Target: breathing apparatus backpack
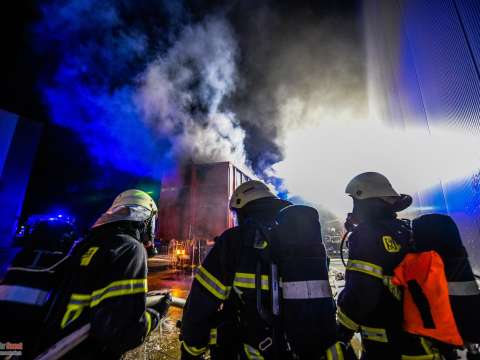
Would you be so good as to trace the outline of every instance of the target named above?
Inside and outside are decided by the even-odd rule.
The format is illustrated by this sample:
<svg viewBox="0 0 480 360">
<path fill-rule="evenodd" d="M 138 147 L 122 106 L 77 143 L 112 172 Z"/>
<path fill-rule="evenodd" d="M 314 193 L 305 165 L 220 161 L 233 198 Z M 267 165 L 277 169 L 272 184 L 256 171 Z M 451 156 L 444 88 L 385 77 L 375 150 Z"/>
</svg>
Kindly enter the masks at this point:
<svg viewBox="0 0 480 360">
<path fill-rule="evenodd" d="M 326 347 L 335 342 L 335 306 L 328 281 L 327 258 L 321 235 L 318 212 L 310 206 L 292 205 L 281 210 L 273 224 L 266 225 L 253 223 L 255 230 L 253 247 L 257 253 L 257 258 L 255 278 L 256 300 L 256 315 L 272 328 L 272 342 L 274 353 L 274 358 L 285 358 L 285 352 L 291 351 L 291 356 L 296 352 L 296 348 L 303 347 L 307 344 L 311 343 L 312 333 L 315 333 L 317 347 Z M 267 268 L 269 293 L 262 291 L 262 274 L 264 274 Z M 314 290 L 306 285 L 311 278 L 312 285 L 317 286 Z M 297 306 L 302 299 L 306 300 L 302 306 Z M 299 294 L 303 289 L 305 294 Z M 312 298 L 307 298 L 311 292 Z M 317 288 L 321 284 L 323 289 Z M 322 291 L 324 296 L 318 293 Z"/>
<path fill-rule="evenodd" d="M 404 310 L 404 328 L 407 332 L 435 339 L 443 343 L 460 346 L 467 342 L 480 342 L 480 332 L 478 328 L 480 321 L 480 292 L 471 268 L 466 251 L 462 243 L 457 226 L 449 215 L 431 214 L 419 217 L 413 220 L 412 225 L 413 249 L 395 270 L 392 282 L 404 288 L 403 306 Z"/>
</svg>

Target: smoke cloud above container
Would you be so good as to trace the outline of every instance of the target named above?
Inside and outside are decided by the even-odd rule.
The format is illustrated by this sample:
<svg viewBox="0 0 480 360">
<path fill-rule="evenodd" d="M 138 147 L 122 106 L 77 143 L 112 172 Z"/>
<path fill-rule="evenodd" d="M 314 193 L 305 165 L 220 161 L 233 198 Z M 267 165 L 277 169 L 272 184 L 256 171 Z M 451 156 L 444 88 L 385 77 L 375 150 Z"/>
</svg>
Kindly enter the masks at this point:
<svg viewBox="0 0 480 360">
<path fill-rule="evenodd" d="M 198 162 L 231 161 L 237 164 L 245 165 L 245 157 L 243 144 L 244 132 L 237 123 L 235 116 L 232 112 L 222 108 L 224 98 L 234 92 L 237 79 L 236 59 L 237 55 L 237 45 L 231 28 L 224 18 L 218 17 L 207 17 L 204 21 L 184 28 L 174 45 L 150 64 L 140 78 L 136 96 L 137 104 L 142 111 L 143 118 L 158 135 L 168 137 L 174 145 L 172 149 L 176 159 Z"/>
<path fill-rule="evenodd" d="M 234 114 L 223 106 L 224 98 L 234 91 L 237 78 L 236 60 L 238 47 L 231 27 L 222 15 L 209 14 L 192 19 L 193 15 L 179 3 L 175 6 L 170 2 L 154 1 L 145 3 L 105 1 L 99 8 L 94 1 L 71 0 L 45 5 L 43 9 L 44 18 L 35 28 L 38 51 L 41 55 L 55 60 L 50 73 L 46 73 L 40 85 L 44 99 L 54 122 L 74 130 L 86 145 L 94 161 L 101 166 L 109 166 L 141 176 L 160 178 L 164 171 L 186 161 L 206 162 L 217 161 L 230 161 L 245 164 L 243 144 L 244 132 L 237 124 Z"/>
<path fill-rule="evenodd" d="M 93 1 L 69 0 L 57 3 L 49 3 L 43 7 L 44 17 L 35 29 L 39 53 L 55 59 L 56 67 L 45 75 L 41 88 L 53 120 L 76 131 L 86 144 L 96 162 L 147 176 L 159 176 L 165 166 L 176 162 L 191 161 L 203 162 L 228 160 L 253 170 L 261 177 L 265 177 L 272 165 L 281 159 L 284 137 L 290 128 L 313 120 L 304 116 L 308 107 L 340 97 L 338 88 L 349 88 L 350 103 L 360 96 L 361 63 L 357 57 L 352 58 L 351 21 L 329 20 L 321 10 L 319 15 L 307 7 L 278 6 L 273 2 L 252 3 L 240 2 L 227 3 L 200 10 L 181 2 L 156 1 L 140 2 L 124 2 L 104 1 L 100 7 Z"/>
</svg>

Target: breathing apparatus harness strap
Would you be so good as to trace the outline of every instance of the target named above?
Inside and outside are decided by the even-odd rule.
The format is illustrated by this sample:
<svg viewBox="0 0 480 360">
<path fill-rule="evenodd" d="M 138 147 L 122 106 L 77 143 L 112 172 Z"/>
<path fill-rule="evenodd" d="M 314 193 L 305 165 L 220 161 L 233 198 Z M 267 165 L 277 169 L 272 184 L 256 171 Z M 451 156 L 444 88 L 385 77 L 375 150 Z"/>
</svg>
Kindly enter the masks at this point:
<svg viewBox="0 0 480 360">
<path fill-rule="evenodd" d="M 274 358 L 279 358 L 287 347 L 281 321 L 281 300 L 278 264 L 275 258 L 275 242 L 271 240 L 271 230 L 277 224 L 263 225 L 252 219 L 246 219 L 247 224 L 255 229 L 253 244 L 249 241 L 244 240 L 244 246 L 253 247 L 257 255 L 257 261 L 255 267 L 255 281 L 256 303 L 256 309 L 259 316 L 272 330 L 272 336 L 264 339 L 257 344 L 255 344 L 260 351 L 266 351 L 273 345 Z M 262 291 L 262 277 L 264 269 L 268 269 L 268 292 L 270 300 L 269 306 L 264 306 L 265 289 Z"/>
</svg>

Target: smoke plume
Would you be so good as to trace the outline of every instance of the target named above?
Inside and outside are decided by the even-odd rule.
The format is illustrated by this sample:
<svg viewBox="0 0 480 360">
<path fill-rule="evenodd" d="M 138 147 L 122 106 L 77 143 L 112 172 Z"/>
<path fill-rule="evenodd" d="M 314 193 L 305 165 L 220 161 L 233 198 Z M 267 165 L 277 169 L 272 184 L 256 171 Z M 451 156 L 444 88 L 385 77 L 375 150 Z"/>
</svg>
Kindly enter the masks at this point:
<svg viewBox="0 0 480 360">
<path fill-rule="evenodd" d="M 303 6 L 281 7 L 263 3 L 253 10 L 249 8 L 240 9 L 237 22 L 241 23 L 240 40 L 243 55 L 240 63 L 241 85 L 235 96 L 235 110 L 243 128 L 246 129 L 246 150 L 256 172 L 264 174 L 272 165 L 285 158 L 285 139 L 296 129 L 327 121 L 346 121 L 357 122 L 367 117 L 368 113 L 364 77 L 364 66 L 360 27 L 357 19 L 347 12 L 340 15 L 333 11 L 327 11 L 321 7 Z M 243 12 L 251 14 L 246 17 Z"/>
<path fill-rule="evenodd" d="M 269 177 L 272 165 L 282 160 L 285 137 L 293 128 L 325 118 L 341 117 L 349 113 L 362 114 L 362 64 L 357 53 L 360 47 L 352 34 L 355 26 L 353 21 L 332 17 L 328 10 L 301 5 L 290 6 L 287 1 L 278 6 L 275 2 L 229 2 L 213 6 L 201 4 L 154 0 L 134 2 L 95 1 L 65 0 L 43 5 L 43 20 L 35 27 L 36 45 L 41 55 L 53 61 L 41 84 L 42 92 L 54 121 L 77 132 L 98 164 L 141 175 L 159 177 L 165 169 L 179 162 L 231 161 L 242 167 L 252 168 L 259 177 Z M 350 106 L 342 106 L 347 100 Z"/>
<path fill-rule="evenodd" d="M 216 17 L 207 17 L 204 21 L 193 26 L 187 26 L 173 46 L 165 54 L 161 54 L 154 62 L 150 63 L 141 78 L 136 98 L 144 119 L 159 135 L 168 137 L 175 145 L 172 150 L 177 160 L 187 159 L 197 162 L 224 161 L 228 160 L 241 165 L 245 164 L 245 157 L 243 145 L 244 131 L 239 126 L 232 112 L 222 108 L 224 98 L 234 92 L 237 79 L 236 59 L 237 55 L 237 46 L 232 30 L 224 18 Z"/>
</svg>

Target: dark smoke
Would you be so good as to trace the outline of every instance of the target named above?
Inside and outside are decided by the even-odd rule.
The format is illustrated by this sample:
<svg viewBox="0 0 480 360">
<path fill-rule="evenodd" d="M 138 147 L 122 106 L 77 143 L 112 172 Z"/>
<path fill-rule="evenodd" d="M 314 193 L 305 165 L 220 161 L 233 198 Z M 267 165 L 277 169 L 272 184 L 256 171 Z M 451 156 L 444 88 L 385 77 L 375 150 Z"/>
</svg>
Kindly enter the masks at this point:
<svg viewBox="0 0 480 360">
<path fill-rule="evenodd" d="M 90 154 L 100 166 L 110 166 L 133 174 L 157 177 L 177 162 L 230 160 L 250 168 L 261 177 L 271 176 L 271 166 L 281 160 L 284 137 L 290 129 L 328 117 L 342 116 L 342 104 L 347 101 L 357 113 L 362 113 L 364 101 L 362 54 L 354 1 L 304 4 L 285 1 L 240 1 L 208 4 L 198 1 L 186 2 L 165 0 L 127 1 L 62 0 L 42 3 L 43 19 L 35 28 L 35 44 L 40 56 L 50 64 L 40 85 L 53 121 L 74 130 L 88 147 Z M 337 107 L 338 113 L 331 113 L 332 103 Z"/>
<path fill-rule="evenodd" d="M 239 66 L 241 84 L 233 99 L 235 112 L 246 132 L 245 148 L 255 172 L 262 173 L 283 158 L 283 138 L 293 129 L 324 120 L 342 120 L 353 111 L 356 118 L 366 117 L 366 94 L 364 82 L 364 64 L 359 17 L 355 6 L 346 2 L 337 2 L 337 6 L 328 6 L 329 2 L 315 4 L 277 5 L 273 2 L 264 2 L 254 8 L 246 6 L 241 2 L 232 21 L 236 24 L 242 56 Z"/>
</svg>

